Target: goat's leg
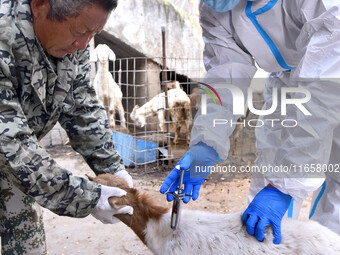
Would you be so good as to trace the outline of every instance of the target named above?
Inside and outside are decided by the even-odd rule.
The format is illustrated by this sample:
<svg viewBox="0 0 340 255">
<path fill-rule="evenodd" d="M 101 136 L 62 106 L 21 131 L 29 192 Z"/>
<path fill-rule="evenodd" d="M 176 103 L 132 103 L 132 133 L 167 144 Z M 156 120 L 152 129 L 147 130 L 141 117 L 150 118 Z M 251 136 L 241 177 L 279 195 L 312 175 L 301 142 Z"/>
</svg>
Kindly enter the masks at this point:
<svg viewBox="0 0 340 255">
<path fill-rule="evenodd" d="M 110 126 L 111 129 L 115 129 L 115 109 L 114 107 L 110 107 L 109 112 L 108 110 L 108 115 Z"/>
<path fill-rule="evenodd" d="M 192 120 L 191 107 L 190 103 L 189 103 L 185 105 L 186 124 L 187 140 L 187 144 L 191 143 L 190 142 L 191 136 L 191 132 L 190 125 Z"/>
<path fill-rule="evenodd" d="M 158 110 L 158 117 L 160 130 L 161 132 L 165 132 L 166 128 L 165 127 L 165 114 L 164 110 Z"/>
<path fill-rule="evenodd" d="M 171 109 L 170 112 L 170 116 L 175 125 L 175 133 L 174 144 L 177 144 L 178 140 L 180 136 L 180 134 L 181 124 L 180 119 L 183 119 L 179 116 L 181 116 L 181 112 L 179 112 L 183 109 Z"/>
<path fill-rule="evenodd" d="M 230 142 L 232 151 L 232 155 L 234 155 L 234 156 L 238 155 L 238 145 L 240 133 L 242 129 L 242 126 L 240 125 L 236 125 L 235 129 L 232 134 L 231 137 Z"/>
<path fill-rule="evenodd" d="M 177 144 L 178 140 L 180 136 L 181 124 L 180 122 L 176 120 L 175 123 L 175 133 L 174 144 Z"/>
<path fill-rule="evenodd" d="M 126 129 L 126 120 L 124 114 L 124 109 L 121 102 L 119 102 L 117 107 L 118 109 L 119 116 L 120 120 L 120 124 L 122 128 Z"/>
</svg>

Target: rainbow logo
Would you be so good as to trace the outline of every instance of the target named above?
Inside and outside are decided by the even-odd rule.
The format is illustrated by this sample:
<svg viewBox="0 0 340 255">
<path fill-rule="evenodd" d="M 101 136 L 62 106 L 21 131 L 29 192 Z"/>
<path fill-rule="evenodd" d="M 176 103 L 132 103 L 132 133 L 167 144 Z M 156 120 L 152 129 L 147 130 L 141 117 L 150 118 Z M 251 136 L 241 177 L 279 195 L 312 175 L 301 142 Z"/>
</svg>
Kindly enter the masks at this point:
<svg viewBox="0 0 340 255">
<path fill-rule="evenodd" d="M 198 83 L 200 84 L 207 87 L 208 88 L 212 91 L 214 92 L 214 93 L 217 97 L 219 101 L 221 106 L 222 106 L 222 102 L 220 97 L 216 90 L 211 86 L 205 83 L 201 82 Z M 208 90 L 203 88 L 198 88 L 201 90 L 205 92 L 211 97 L 215 104 L 216 105 L 217 103 L 212 93 Z"/>
</svg>

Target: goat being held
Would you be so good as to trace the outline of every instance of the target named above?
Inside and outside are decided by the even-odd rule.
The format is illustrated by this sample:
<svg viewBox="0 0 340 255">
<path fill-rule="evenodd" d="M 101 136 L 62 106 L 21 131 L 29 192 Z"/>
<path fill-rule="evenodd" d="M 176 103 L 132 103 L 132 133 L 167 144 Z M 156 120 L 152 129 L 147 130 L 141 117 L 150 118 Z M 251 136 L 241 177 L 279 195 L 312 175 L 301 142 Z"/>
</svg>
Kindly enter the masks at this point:
<svg viewBox="0 0 340 255">
<path fill-rule="evenodd" d="M 190 100 L 188 96 L 182 89 L 178 88 L 174 88 L 167 91 L 170 116 L 175 125 L 175 134 L 174 143 L 178 143 L 177 142 L 180 136 L 181 122 L 185 121 L 188 134 L 187 141 L 190 142 L 190 127 L 191 119 Z M 158 117 L 160 131 L 166 131 L 165 122 L 165 111 L 166 107 L 165 102 L 165 93 L 163 92 L 154 97 L 149 101 L 140 107 L 137 105 L 134 107 L 130 115 L 131 119 L 139 126 L 144 127 L 146 123 L 146 118 L 157 115 Z"/>
<path fill-rule="evenodd" d="M 181 223 L 174 232 L 170 227 L 171 214 L 168 208 L 157 205 L 153 202 L 152 198 L 144 194 L 142 195 L 134 188 L 129 188 L 125 180 L 109 174 L 103 174 L 89 179 L 104 185 L 119 187 L 128 192 L 125 197 L 113 197 L 109 198 L 110 205 L 116 209 L 126 205 L 132 206 L 134 210 L 133 215 L 114 215 L 134 231 L 137 235 L 154 254 L 161 255 L 166 254 L 188 254 L 205 255 L 209 254 L 220 255 L 232 254 L 239 255 L 259 254 L 282 255 L 300 254 L 301 255 L 321 255 L 340 254 L 340 237 L 329 229 L 312 220 L 308 221 L 301 221 L 290 219 L 284 219 L 282 222 L 282 229 L 283 235 L 280 245 L 273 244 L 272 228 L 267 228 L 264 242 L 259 242 L 253 237 L 248 234 L 241 220 L 241 212 L 230 214 L 219 214 L 208 212 L 192 210 L 182 210 Z"/>
<path fill-rule="evenodd" d="M 126 129 L 126 121 L 124 115 L 124 109 L 122 105 L 122 92 L 121 90 L 114 80 L 109 70 L 109 60 L 114 61 L 116 58 L 114 53 L 107 45 L 103 44 L 99 44 L 94 51 L 90 54 L 90 61 L 97 62 L 97 70 L 94 81 L 94 86 L 99 99 L 102 103 L 106 110 L 108 119 L 109 120 L 110 128 L 115 129 L 115 109 L 117 109 L 119 114 L 121 125 L 122 128 Z"/>
</svg>

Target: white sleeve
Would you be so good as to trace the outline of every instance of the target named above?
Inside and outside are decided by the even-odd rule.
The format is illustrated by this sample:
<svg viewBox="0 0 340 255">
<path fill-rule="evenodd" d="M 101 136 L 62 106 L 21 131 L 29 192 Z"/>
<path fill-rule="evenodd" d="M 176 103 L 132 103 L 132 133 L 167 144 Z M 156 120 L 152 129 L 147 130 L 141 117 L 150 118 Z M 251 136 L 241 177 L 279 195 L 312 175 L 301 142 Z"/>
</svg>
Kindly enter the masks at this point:
<svg viewBox="0 0 340 255">
<path fill-rule="evenodd" d="M 204 54 L 204 62 L 207 72 L 204 82 L 216 88 L 217 93 L 221 96 L 222 106 L 215 105 L 211 98 L 207 98 L 207 114 L 202 116 L 200 108 L 195 118 L 192 130 L 190 147 L 202 141 L 215 149 L 221 159 L 226 159 L 228 155 L 230 145 L 229 142 L 229 136 L 232 132 L 235 126 L 225 125 L 219 125 L 214 128 L 212 124 L 214 119 L 232 120 L 236 122 L 238 116 L 233 116 L 232 109 L 232 97 L 231 92 L 227 89 L 218 89 L 215 85 L 220 83 L 227 84 L 232 84 L 238 87 L 242 90 L 245 97 L 252 78 L 257 70 L 254 63 L 252 56 L 244 51 L 241 47 L 234 39 L 234 31 L 231 22 L 231 13 L 219 13 L 215 12 L 201 1 L 200 6 L 200 22 L 203 32 L 203 38 L 205 43 Z"/>
<path fill-rule="evenodd" d="M 324 172 L 311 172 L 313 168 L 317 168 L 323 166 L 328 172 L 334 163 L 339 164 L 340 160 L 331 157 L 332 143 L 339 142 L 340 136 L 338 131 L 340 127 L 340 96 L 339 92 L 340 84 L 340 1 L 317 1 L 324 4 L 325 12 L 314 17 L 311 15 L 311 11 L 316 9 L 311 7 L 309 1 L 301 1 L 306 4 L 301 8 L 301 12 L 306 20 L 297 41 L 297 45 L 300 51 L 304 51 L 304 56 L 299 64 L 291 73 L 291 81 L 297 83 L 299 87 L 308 90 L 311 94 L 311 100 L 303 106 L 313 115 L 307 116 L 291 108 L 287 108 L 287 119 L 294 119 L 298 121 L 298 125 L 293 128 L 285 128 L 284 139 L 276 155 L 275 163 L 279 165 L 291 165 L 302 166 L 304 172 L 298 176 L 304 178 L 267 178 L 268 181 L 283 192 L 291 195 L 296 199 L 303 199 L 320 186 L 324 180 Z M 297 92 L 292 98 L 298 98 L 300 96 Z"/>
</svg>

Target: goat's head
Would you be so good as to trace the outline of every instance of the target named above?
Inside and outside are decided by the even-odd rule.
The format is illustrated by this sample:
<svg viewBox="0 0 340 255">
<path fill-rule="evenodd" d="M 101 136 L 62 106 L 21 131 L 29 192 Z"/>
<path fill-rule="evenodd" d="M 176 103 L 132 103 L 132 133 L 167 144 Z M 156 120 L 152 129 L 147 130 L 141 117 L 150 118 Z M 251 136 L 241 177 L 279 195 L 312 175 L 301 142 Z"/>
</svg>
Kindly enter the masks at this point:
<svg viewBox="0 0 340 255">
<path fill-rule="evenodd" d="M 103 185 L 121 188 L 127 192 L 127 196 L 119 197 L 111 197 L 109 200 L 110 205 L 117 210 L 126 205 L 132 205 L 134 199 L 132 194 L 136 192 L 136 190 L 129 187 L 129 186 L 125 180 L 123 179 L 110 174 L 102 174 L 95 177 L 91 177 L 87 175 L 86 175 L 90 181 L 96 182 Z"/>
<path fill-rule="evenodd" d="M 178 82 L 180 81 L 174 80 L 171 81 L 167 83 L 166 84 L 167 88 L 170 89 L 182 89 L 183 91 L 183 86 Z"/>
<path fill-rule="evenodd" d="M 140 107 L 137 105 L 135 105 L 135 106 L 130 114 L 130 118 L 132 119 L 135 124 L 141 127 L 144 127 L 146 123 L 146 119 L 144 115 L 144 114 L 137 112 L 137 111 Z"/>
<path fill-rule="evenodd" d="M 95 177 L 86 176 L 90 179 L 89 180 L 99 183 L 103 185 L 117 187 L 122 189 L 127 192 L 126 196 L 118 197 L 109 197 L 109 203 L 113 208 L 118 209 L 122 208 L 124 206 L 129 205 L 133 207 L 134 211 L 133 215 L 123 214 L 114 215 L 128 226 L 132 228 L 142 241 L 145 243 L 144 235 L 144 231 L 147 223 L 149 219 L 158 219 L 170 209 L 157 205 L 150 197 L 144 194 L 141 195 L 135 188 L 130 188 L 126 181 L 111 174 L 105 173 L 107 174 L 101 174 Z"/>
<path fill-rule="evenodd" d="M 95 62 L 100 61 L 98 62 L 103 63 L 109 60 L 114 61 L 116 60 L 116 57 L 114 52 L 105 44 L 99 44 L 91 54 L 90 56 L 90 60 L 91 62 Z"/>
</svg>

